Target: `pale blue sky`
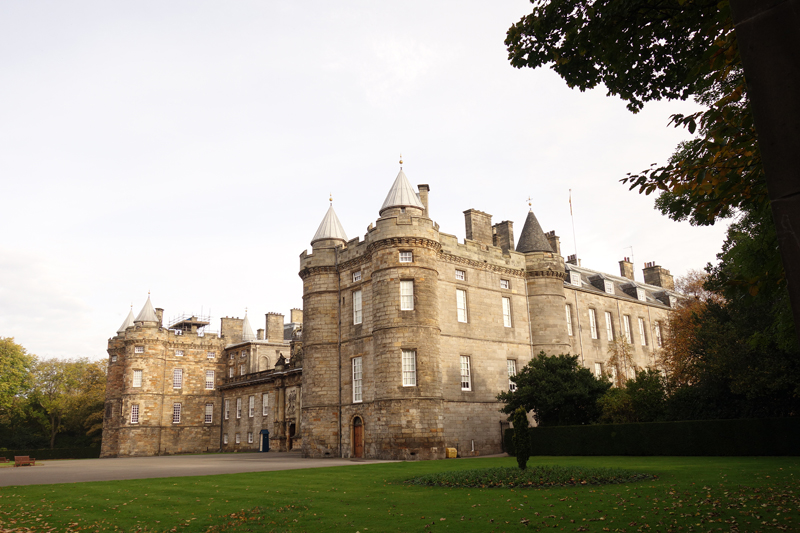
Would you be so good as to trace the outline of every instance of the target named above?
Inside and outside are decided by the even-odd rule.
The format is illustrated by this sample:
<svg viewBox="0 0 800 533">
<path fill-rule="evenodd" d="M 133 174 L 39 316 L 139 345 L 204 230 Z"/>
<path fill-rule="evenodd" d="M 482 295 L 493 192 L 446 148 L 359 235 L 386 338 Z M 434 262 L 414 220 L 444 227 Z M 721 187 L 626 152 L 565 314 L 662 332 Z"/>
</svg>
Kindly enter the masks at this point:
<svg viewBox="0 0 800 533">
<path fill-rule="evenodd" d="M 697 228 L 669 221 L 653 209 L 653 199 L 630 192 L 618 179 L 667 158 L 686 133 L 667 126 L 670 114 L 695 109 L 690 102 L 653 103 L 635 116 L 602 89 L 583 93 L 571 89 L 552 71 L 510 68 L 503 43 L 507 28 L 532 8 L 528 1 L 344 2 L 43 2 L 29 0 L 0 2 L 0 178 L 3 200 L 0 215 L 0 336 L 12 336 L 38 356 L 101 358 L 132 302 L 137 313 L 151 290 L 154 306 L 165 308 L 166 317 L 210 309 L 217 329 L 219 316 L 242 316 L 248 307 L 253 328 L 263 327 L 264 313 L 302 306 L 298 255 L 305 249 L 327 209 L 329 192 L 348 237 L 364 236 L 397 173 L 400 151 L 411 183 L 429 183 L 431 212 L 443 231 L 464 238 L 463 210 L 474 207 L 492 214 L 495 222 L 513 219 L 517 236 L 527 212 L 528 195 L 542 227 L 559 233 L 565 255 L 574 251 L 567 193 L 572 188 L 579 256 L 586 267 L 617 273 L 617 262 L 633 248 L 638 280 L 644 261 L 656 261 L 677 276 L 715 259 L 725 227 Z"/>
</svg>

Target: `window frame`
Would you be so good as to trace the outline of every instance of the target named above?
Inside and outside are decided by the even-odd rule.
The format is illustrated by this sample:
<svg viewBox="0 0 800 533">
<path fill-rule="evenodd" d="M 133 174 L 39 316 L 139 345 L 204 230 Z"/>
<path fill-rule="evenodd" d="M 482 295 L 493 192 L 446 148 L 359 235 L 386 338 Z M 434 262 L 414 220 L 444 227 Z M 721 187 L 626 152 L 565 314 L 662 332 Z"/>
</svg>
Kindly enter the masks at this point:
<svg viewBox="0 0 800 533">
<path fill-rule="evenodd" d="M 505 279 L 501 279 L 500 282 L 500 287 L 501 289 L 510 290 L 510 280 Z"/>
<path fill-rule="evenodd" d="M 213 404 L 209 403 L 205 403 L 204 423 L 207 424 L 212 424 L 213 422 Z"/>
<path fill-rule="evenodd" d="M 248 405 L 248 417 L 250 418 L 254 418 L 255 414 L 255 395 L 251 395 L 249 396 Z"/>
<path fill-rule="evenodd" d="M 267 416 L 269 416 L 269 393 L 262 393 L 262 417 Z"/>
<path fill-rule="evenodd" d="M 580 287 L 582 286 L 582 282 L 580 273 L 570 270 L 570 284 L 573 286 Z"/>
<path fill-rule="evenodd" d="M 363 360 L 361 356 L 352 357 L 351 363 L 352 377 L 352 399 L 353 403 L 363 403 Z"/>
<path fill-rule="evenodd" d="M 606 279 L 603 280 L 604 284 L 604 292 L 608 294 L 613 295 L 615 294 L 614 285 L 613 281 Z"/>
<path fill-rule="evenodd" d="M 402 349 L 401 352 L 401 363 L 402 381 L 403 387 L 417 387 L 417 375 L 416 354 L 416 350 Z"/>
<path fill-rule="evenodd" d="M 224 402 L 224 420 L 229 420 L 230 418 L 230 399 L 225 399 Z"/>
<path fill-rule="evenodd" d="M 456 298 L 457 320 L 460 323 L 468 323 L 468 312 L 467 291 L 464 289 L 456 289 Z"/>
<path fill-rule="evenodd" d="M 358 325 L 362 324 L 363 317 L 362 302 L 362 291 L 363 290 L 360 289 L 352 291 L 353 317 L 353 324 Z"/>
<path fill-rule="evenodd" d="M 173 412 L 172 423 L 175 424 L 181 423 L 182 415 L 182 404 L 176 401 L 173 405 Z"/>
<path fill-rule="evenodd" d="M 511 297 L 502 297 L 502 301 L 503 321 L 504 327 L 509 328 L 513 327 L 511 308 Z"/>
<path fill-rule="evenodd" d="M 512 382 L 510 377 L 516 376 L 516 360 L 512 359 L 507 359 L 507 371 L 509 387 L 510 392 L 516 391 L 517 387 L 516 383 Z"/>
<path fill-rule="evenodd" d="M 143 385 L 143 369 L 133 369 L 132 382 L 132 388 L 141 388 Z"/>
<path fill-rule="evenodd" d="M 402 263 L 413 263 L 413 251 L 399 251 L 399 262 Z"/>
<path fill-rule="evenodd" d="M 242 398 L 237 396 L 236 401 L 236 419 L 241 419 L 242 417 Z"/>
<path fill-rule="evenodd" d="M 466 271 L 459 269 L 455 269 L 455 279 L 458 281 L 466 281 Z"/>
<path fill-rule="evenodd" d="M 240 433 L 235 433 L 235 444 L 240 444 L 241 442 L 241 440 Z"/>
<path fill-rule="evenodd" d="M 182 389 L 183 379 L 183 368 L 173 368 L 173 389 Z"/>
<path fill-rule="evenodd" d="M 253 432 L 248 432 L 248 443 L 251 444 L 253 443 Z"/>
<path fill-rule="evenodd" d="M 640 341 L 641 346 L 647 346 L 647 342 L 646 331 L 643 317 L 637 317 L 639 327 Z"/>
<path fill-rule="evenodd" d="M 607 338 L 609 342 L 613 342 L 615 339 L 613 324 L 613 317 L 611 312 L 607 311 L 604 312 L 605 316 L 606 328 Z"/>
<path fill-rule="evenodd" d="M 143 345 L 139 345 L 134 347 L 134 354 L 143 354 L 144 352 L 144 347 Z"/>
<path fill-rule="evenodd" d="M 208 351 L 207 354 L 207 358 L 210 359 L 214 359 L 216 356 L 216 352 L 214 351 Z"/>
<path fill-rule="evenodd" d="M 227 445 L 229 441 L 229 437 L 227 433 L 225 434 L 223 434 L 223 444 L 226 445 Z"/>
<path fill-rule="evenodd" d="M 361 281 L 362 277 L 361 269 L 357 271 L 352 273 L 352 280 L 354 283 L 359 282 Z"/>
<path fill-rule="evenodd" d="M 176 349 L 174 355 L 177 357 L 184 357 L 184 350 L 180 349 Z"/>
<path fill-rule="evenodd" d="M 591 339 L 595 340 L 599 340 L 598 329 L 596 310 L 593 308 L 589 308 L 589 317 L 590 327 Z"/>
<path fill-rule="evenodd" d="M 235 368 L 232 366 L 230 366 L 229 369 L 229 378 L 233 378 L 235 374 Z"/>
<path fill-rule="evenodd" d="M 472 389 L 471 371 L 470 360 L 470 356 L 466 355 L 460 355 L 460 365 L 461 387 L 461 391 L 471 391 Z"/>
<path fill-rule="evenodd" d="M 139 424 L 140 412 L 140 405 L 138 404 L 131 404 L 130 419 L 130 423 L 133 424 Z"/>
<path fill-rule="evenodd" d="M 625 339 L 629 344 L 633 344 L 632 334 L 630 320 L 630 315 L 625 314 L 627 315 L 623 315 L 623 324 L 625 332 Z"/>
<path fill-rule="evenodd" d="M 205 375 L 205 390 L 214 390 L 215 386 L 215 370 L 206 370 Z"/>
<path fill-rule="evenodd" d="M 571 304 L 565 304 L 566 317 L 567 327 L 568 336 L 573 337 L 574 333 L 572 321 L 572 308 Z"/>
<path fill-rule="evenodd" d="M 654 325 L 655 334 L 657 343 L 657 345 L 659 348 L 663 346 L 663 342 L 662 333 L 661 329 L 660 322 L 656 321 Z"/>
<path fill-rule="evenodd" d="M 414 311 L 414 280 L 400 280 L 400 311 Z"/>
</svg>

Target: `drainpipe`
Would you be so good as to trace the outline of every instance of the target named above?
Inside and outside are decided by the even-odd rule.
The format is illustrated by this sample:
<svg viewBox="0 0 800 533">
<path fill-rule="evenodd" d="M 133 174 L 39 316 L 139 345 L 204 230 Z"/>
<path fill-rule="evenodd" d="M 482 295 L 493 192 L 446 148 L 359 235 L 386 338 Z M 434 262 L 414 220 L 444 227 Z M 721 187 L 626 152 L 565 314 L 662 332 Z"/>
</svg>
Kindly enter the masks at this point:
<svg viewBox="0 0 800 533">
<path fill-rule="evenodd" d="M 581 362 L 585 367 L 584 356 L 584 351 L 582 335 L 582 329 L 580 319 L 580 315 L 578 299 L 578 291 L 574 289 L 575 301 L 575 307 L 577 323 L 577 329 L 579 338 L 579 342 L 581 351 Z"/>
</svg>

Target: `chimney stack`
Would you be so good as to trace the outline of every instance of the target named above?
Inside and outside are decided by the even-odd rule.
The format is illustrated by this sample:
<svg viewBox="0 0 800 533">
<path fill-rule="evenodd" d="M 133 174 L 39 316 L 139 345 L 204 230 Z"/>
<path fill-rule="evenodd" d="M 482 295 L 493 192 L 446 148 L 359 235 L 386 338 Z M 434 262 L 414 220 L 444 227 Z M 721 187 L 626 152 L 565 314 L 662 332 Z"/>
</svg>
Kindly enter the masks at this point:
<svg viewBox="0 0 800 533">
<path fill-rule="evenodd" d="M 556 235 L 554 230 L 545 233 L 545 237 L 546 237 L 553 251 L 559 256 L 561 255 L 560 248 L 560 238 Z"/>
<path fill-rule="evenodd" d="M 266 313 L 266 332 L 267 336 L 266 340 L 270 342 L 284 342 L 284 316 L 280 313 Z"/>
<path fill-rule="evenodd" d="M 303 311 L 300 309 L 294 308 L 290 310 L 290 322 L 294 323 L 298 323 L 302 324 L 303 320 Z"/>
<path fill-rule="evenodd" d="M 430 189 L 428 184 L 419 184 L 418 187 L 420 200 L 424 207 L 423 213 L 423 217 L 430 218 L 429 213 L 429 205 L 428 201 L 429 193 Z"/>
<path fill-rule="evenodd" d="M 645 263 L 645 267 L 643 270 L 645 284 L 648 284 L 658 286 L 670 291 L 674 290 L 674 282 L 673 277 L 668 270 L 665 269 L 660 266 L 655 264 L 655 262 Z"/>
<path fill-rule="evenodd" d="M 257 332 L 257 340 L 264 340 L 264 336 L 265 330 L 263 329 L 258 329 Z"/>
<path fill-rule="evenodd" d="M 576 254 L 571 254 L 573 255 L 569 255 L 566 262 L 573 265 L 580 266 L 580 259 L 578 259 Z"/>
<path fill-rule="evenodd" d="M 155 310 L 158 320 L 158 327 L 162 327 L 163 319 L 163 312 L 164 312 L 163 308 L 156 308 Z"/>
<path fill-rule="evenodd" d="M 493 245 L 492 230 L 491 221 L 492 215 L 475 209 L 464 210 L 466 230 L 466 239 L 473 240 L 486 245 Z"/>
<path fill-rule="evenodd" d="M 493 245 L 501 248 L 504 254 L 509 251 L 514 251 L 513 221 L 503 221 L 492 226 L 492 231 Z"/>
<path fill-rule="evenodd" d="M 620 275 L 630 280 L 634 280 L 634 266 L 629 257 L 624 257 L 623 260 L 619 261 Z"/>
</svg>

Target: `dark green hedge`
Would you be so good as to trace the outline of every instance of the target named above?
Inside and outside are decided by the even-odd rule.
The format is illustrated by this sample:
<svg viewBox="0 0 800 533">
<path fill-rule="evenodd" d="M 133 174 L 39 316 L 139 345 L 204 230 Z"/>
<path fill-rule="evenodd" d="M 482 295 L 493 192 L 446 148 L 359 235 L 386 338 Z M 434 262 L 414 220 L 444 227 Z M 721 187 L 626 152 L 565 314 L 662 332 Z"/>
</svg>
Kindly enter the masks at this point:
<svg viewBox="0 0 800 533">
<path fill-rule="evenodd" d="M 683 456 L 759 456 L 800 455 L 800 418 L 714 420 L 575 426 L 537 427 L 529 430 L 531 455 L 619 455 L 642 456 L 660 455 Z M 508 430 L 504 437 L 506 449 L 511 456 L 514 452 L 511 437 L 513 430 Z"/>
<path fill-rule="evenodd" d="M 12 461 L 14 460 L 14 456 L 27 456 L 32 457 L 38 460 L 55 459 L 90 458 L 99 458 L 100 454 L 100 447 L 92 447 L 90 448 L 73 448 L 51 449 L 34 449 L 0 450 L 0 457 L 5 457 Z"/>
</svg>

